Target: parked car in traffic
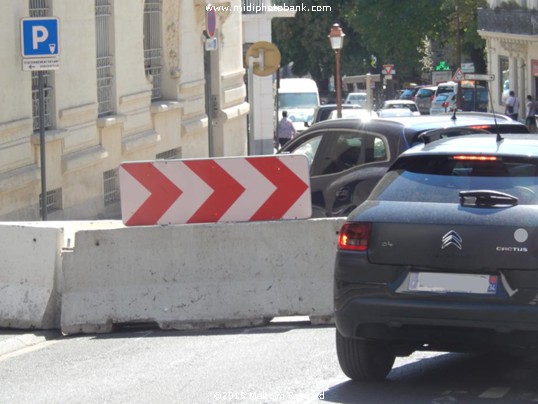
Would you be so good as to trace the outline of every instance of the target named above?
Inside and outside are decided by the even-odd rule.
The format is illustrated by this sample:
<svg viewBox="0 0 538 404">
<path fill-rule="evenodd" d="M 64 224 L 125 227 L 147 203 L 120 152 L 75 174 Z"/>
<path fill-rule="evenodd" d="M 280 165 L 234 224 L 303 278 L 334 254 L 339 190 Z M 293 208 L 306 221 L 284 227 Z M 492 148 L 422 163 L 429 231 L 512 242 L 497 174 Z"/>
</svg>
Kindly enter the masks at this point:
<svg viewBox="0 0 538 404">
<path fill-rule="evenodd" d="M 347 104 L 354 104 L 359 105 L 359 106 L 364 108 L 366 105 L 367 97 L 367 93 L 365 92 L 352 92 L 347 95 L 345 100 L 344 103 Z"/>
<path fill-rule="evenodd" d="M 443 94 L 454 93 L 456 98 L 460 87 L 462 91 L 462 99 L 459 109 L 463 111 L 470 111 L 485 112 L 488 110 L 489 100 L 489 91 L 483 86 L 476 85 L 474 82 L 466 81 L 461 82 L 459 87 L 457 82 L 451 81 L 438 84 L 435 94 L 435 98 Z"/>
<path fill-rule="evenodd" d="M 422 86 L 414 86 L 416 87 L 412 87 L 404 89 L 402 93 L 400 94 L 399 99 L 402 100 L 410 100 L 414 101 L 414 98 L 416 94 L 418 91 Z"/>
<path fill-rule="evenodd" d="M 449 112 L 453 112 L 456 108 L 456 93 L 444 93 L 437 96 L 432 102 L 430 109 L 430 114 L 439 114 Z"/>
<path fill-rule="evenodd" d="M 538 337 L 538 278 L 536 255 L 538 240 L 538 140 L 534 134 L 477 134 L 463 137 L 447 138 L 417 146 L 405 152 L 397 159 L 366 200 L 350 214 L 339 233 L 334 275 L 334 308 L 337 356 L 343 372 L 354 381 L 383 380 L 390 371 L 397 356 L 406 356 L 415 351 L 486 352 L 496 355 L 500 352 L 535 348 Z"/>
<path fill-rule="evenodd" d="M 429 114 L 432 100 L 435 98 L 435 92 L 437 88 L 436 86 L 426 86 L 419 89 L 415 96 L 414 100 L 421 114 Z"/>
<path fill-rule="evenodd" d="M 380 117 L 401 116 L 417 116 L 421 115 L 415 102 L 411 100 L 385 100 L 377 112 Z"/>
<path fill-rule="evenodd" d="M 314 112 L 313 118 L 312 122 L 307 122 L 305 126 L 307 127 L 319 122 L 329 119 L 331 112 L 337 110 L 337 104 L 323 104 L 316 108 Z M 342 110 L 349 109 L 357 109 L 362 107 L 354 104 L 345 104 L 341 104 Z"/>
<path fill-rule="evenodd" d="M 297 153 L 306 155 L 310 168 L 310 186 L 313 217 L 347 216 L 353 209 L 365 200 L 370 192 L 389 167 L 401 153 L 416 143 L 452 136 L 461 135 L 477 130 L 528 133 L 527 126 L 502 115 L 496 116 L 478 113 L 460 113 L 454 120 L 450 114 L 429 116 L 361 119 L 341 119 L 327 120 L 313 125 L 301 134 L 286 144 L 278 153 Z"/>
<path fill-rule="evenodd" d="M 488 110 L 489 100 L 489 94 L 488 90 L 484 87 L 480 86 L 474 86 L 472 87 L 462 87 L 462 105 L 461 109 L 464 111 L 472 111 L 485 112 Z"/>
<path fill-rule="evenodd" d="M 341 118 L 356 118 L 364 120 L 368 119 L 377 118 L 378 116 L 375 111 L 369 111 L 363 108 L 353 108 L 349 109 L 342 109 L 341 114 Z M 330 114 L 328 118 L 329 120 L 338 118 L 337 110 L 333 110 Z"/>
</svg>

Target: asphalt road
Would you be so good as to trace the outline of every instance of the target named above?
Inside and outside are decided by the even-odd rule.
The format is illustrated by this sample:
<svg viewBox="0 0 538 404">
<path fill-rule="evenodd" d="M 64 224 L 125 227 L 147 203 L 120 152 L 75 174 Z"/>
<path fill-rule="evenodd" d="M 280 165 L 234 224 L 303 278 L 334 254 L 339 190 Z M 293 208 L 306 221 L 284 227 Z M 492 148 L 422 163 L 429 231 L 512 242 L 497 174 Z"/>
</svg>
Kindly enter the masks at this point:
<svg viewBox="0 0 538 404">
<path fill-rule="evenodd" d="M 0 403 L 317 403 L 321 402 L 342 403 L 527 403 L 538 402 L 538 356 L 510 357 L 499 355 L 471 355 L 427 352 L 414 354 L 407 358 L 399 358 L 387 381 L 380 383 L 355 383 L 348 380 L 341 372 L 337 362 L 334 341 L 334 326 L 312 326 L 309 322 L 283 320 L 265 327 L 231 330 L 189 331 L 166 331 L 150 328 L 125 330 L 108 334 L 63 337 L 57 334 L 26 334 L 11 335 L 11 350 L 6 349 L 9 339 L 9 331 L 0 332 Z M 18 347 L 12 344 L 18 338 Z"/>
</svg>

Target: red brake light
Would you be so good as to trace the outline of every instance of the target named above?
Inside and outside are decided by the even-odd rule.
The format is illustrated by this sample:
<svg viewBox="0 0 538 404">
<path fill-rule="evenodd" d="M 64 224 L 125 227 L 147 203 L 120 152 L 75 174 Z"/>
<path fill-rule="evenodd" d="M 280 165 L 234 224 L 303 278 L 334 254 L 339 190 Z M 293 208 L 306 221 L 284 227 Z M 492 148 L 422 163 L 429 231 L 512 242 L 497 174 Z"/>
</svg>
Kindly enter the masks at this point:
<svg viewBox="0 0 538 404">
<path fill-rule="evenodd" d="M 340 230 L 338 242 L 338 249 L 344 250 L 365 251 L 367 250 L 372 226 L 371 223 L 345 223 Z"/>
<path fill-rule="evenodd" d="M 471 129 L 482 130 L 490 130 L 491 128 L 491 126 L 489 125 L 474 125 L 470 126 Z"/>
<path fill-rule="evenodd" d="M 499 158 L 495 156 L 467 155 L 458 155 L 451 157 L 455 160 L 477 161 L 495 161 L 500 160 Z"/>
</svg>

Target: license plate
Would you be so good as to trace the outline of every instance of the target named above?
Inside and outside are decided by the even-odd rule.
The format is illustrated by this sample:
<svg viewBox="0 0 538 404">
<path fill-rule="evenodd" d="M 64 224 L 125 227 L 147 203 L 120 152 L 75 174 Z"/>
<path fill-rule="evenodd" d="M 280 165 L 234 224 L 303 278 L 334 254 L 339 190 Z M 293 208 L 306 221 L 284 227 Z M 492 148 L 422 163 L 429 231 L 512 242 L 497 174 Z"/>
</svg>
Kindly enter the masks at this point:
<svg viewBox="0 0 538 404">
<path fill-rule="evenodd" d="M 498 280 L 498 276 L 494 275 L 474 274 L 435 273 L 427 272 L 412 272 L 410 275 L 408 290 L 412 291 L 440 293 L 456 293 L 479 294 L 495 294 L 497 290 Z"/>
</svg>

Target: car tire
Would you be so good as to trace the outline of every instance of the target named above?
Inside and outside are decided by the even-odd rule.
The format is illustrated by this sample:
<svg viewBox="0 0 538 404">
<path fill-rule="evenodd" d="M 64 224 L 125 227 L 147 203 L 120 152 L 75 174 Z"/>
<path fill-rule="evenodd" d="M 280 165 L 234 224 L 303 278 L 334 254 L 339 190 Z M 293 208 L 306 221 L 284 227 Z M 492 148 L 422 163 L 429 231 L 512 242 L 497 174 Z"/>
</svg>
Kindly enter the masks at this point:
<svg viewBox="0 0 538 404">
<path fill-rule="evenodd" d="M 369 340 L 348 338 L 341 335 L 337 329 L 336 334 L 336 343 L 337 355 L 340 366 L 345 375 L 355 381 L 379 381 L 385 379 L 391 370 L 396 357 L 389 344 L 380 340 Z"/>
</svg>

